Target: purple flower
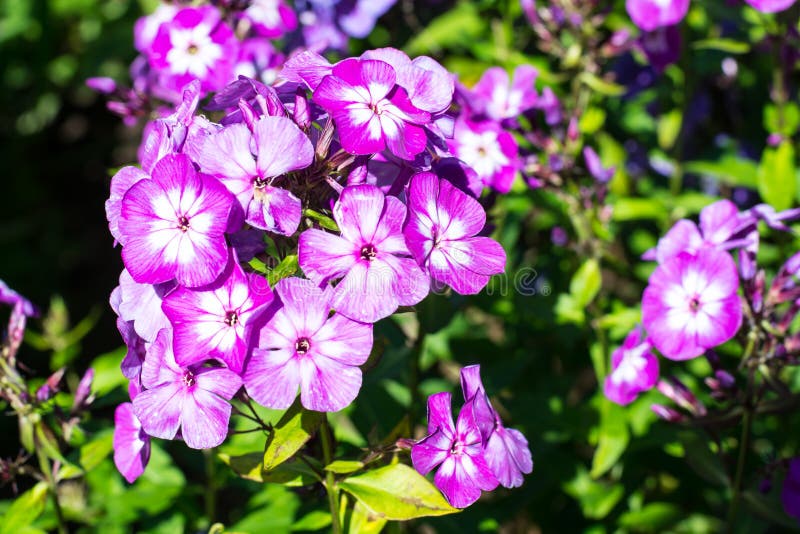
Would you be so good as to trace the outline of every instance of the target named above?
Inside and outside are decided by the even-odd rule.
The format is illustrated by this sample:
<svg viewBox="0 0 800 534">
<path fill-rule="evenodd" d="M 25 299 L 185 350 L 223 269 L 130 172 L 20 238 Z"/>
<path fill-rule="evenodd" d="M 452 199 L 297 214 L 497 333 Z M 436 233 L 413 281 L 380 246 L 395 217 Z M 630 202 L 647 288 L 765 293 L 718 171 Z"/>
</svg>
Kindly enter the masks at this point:
<svg viewBox="0 0 800 534">
<path fill-rule="evenodd" d="M 122 235 L 119 229 L 119 223 L 121 215 L 121 207 L 122 199 L 127 191 L 135 184 L 141 180 L 150 179 L 150 175 L 137 167 L 127 166 L 121 169 L 112 177 L 110 185 L 110 194 L 105 203 L 106 216 L 109 224 L 109 230 L 117 243 L 124 244 Z"/>
<path fill-rule="evenodd" d="M 785 512 L 796 519 L 800 520 L 800 456 L 790 460 L 786 476 L 783 483 L 781 494 L 781 498 Z"/>
<path fill-rule="evenodd" d="M 681 38 L 680 31 L 677 24 L 658 28 L 650 32 L 644 32 L 639 39 L 639 45 L 646 56 L 651 65 L 656 71 L 661 72 L 669 65 L 677 62 L 680 57 L 681 51 Z"/>
<path fill-rule="evenodd" d="M 232 371 L 226 368 L 194 366 L 184 367 L 178 365 L 175 360 L 172 347 L 172 331 L 164 328 L 149 348 L 142 372 L 142 384 L 146 388 L 133 399 L 134 414 L 140 421 L 145 432 L 151 436 L 163 439 L 174 439 L 180 428 L 182 437 L 189 447 L 197 449 L 210 448 L 220 445 L 227 436 L 231 407 L 228 402 L 242 386 L 241 378 Z"/>
<path fill-rule="evenodd" d="M 307 136 L 287 117 L 264 116 L 252 123 L 252 132 L 245 123 L 232 124 L 206 138 L 197 159 L 201 169 L 218 177 L 238 200 L 247 223 L 257 228 L 290 236 L 297 230 L 301 217 L 301 201 L 288 190 L 276 186 L 276 178 L 289 172 L 309 167 L 314 158 L 314 150 Z"/>
<path fill-rule="evenodd" d="M 184 8 L 179 10 L 170 21 L 162 23 L 149 49 L 145 50 L 150 66 L 158 74 L 158 86 L 177 91 L 194 79 L 200 79 L 203 91 L 213 91 L 221 88 L 232 79 L 233 68 L 237 55 L 238 42 L 231 28 L 221 19 L 219 11 L 213 5 L 195 8 Z"/>
<path fill-rule="evenodd" d="M 291 277 L 279 281 L 275 289 L 282 304 L 260 332 L 259 348 L 254 349 L 244 375 L 245 386 L 249 395 L 259 403 L 267 407 L 279 409 L 288 408 L 296 398 L 299 387 L 302 406 L 311 410 L 329 412 L 341 410 L 354 400 L 361 386 L 362 374 L 358 366 L 367 361 L 372 345 L 372 326 L 351 320 L 338 313 L 330 317 L 331 301 L 331 288 L 323 291 L 310 280 Z"/>
<path fill-rule="evenodd" d="M 766 13 L 773 13 L 785 10 L 794 4 L 795 0 L 744 0 L 751 6 L 759 11 Z"/>
<path fill-rule="evenodd" d="M 143 339 L 148 342 L 152 342 L 162 328 L 170 326 L 169 320 L 162 310 L 162 299 L 175 288 L 176 284 L 172 281 L 154 285 L 139 283 L 134 280 L 125 268 L 120 275 L 119 282 L 119 301 L 116 308 L 119 316 L 123 321 L 132 322 L 135 332 Z"/>
<path fill-rule="evenodd" d="M 411 256 L 402 233 L 402 226 L 406 216 L 406 208 L 397 197 L 386 196 L 375 186 L 365 184 L 345 187 L 333 209 L 333 216 L 341 231 L 341 237 L 313 228 L 300 234 L 298 249 L 299 264 L 306 276 L 320 284 L 342 278 L 333 290 L 332 305 L 335 310 L 352 319 L 364 322 L 374 322 L 393 313 L 400 305 L 411 306 L 421 301 L 429 293 L 430 281 Z"/>
<path fill-rule="evenodd" d="M 750 223 L 750 216 L 741 216 L 735 205 L 727 200 L 721 200 L 703 208 L 700 214 L 700 227 L 690 220 L 684 219 L 679 220 L 659 241 L 656 248 L 649 250 L 643 255 L 643 259 L 654 259 L 661 264 L 682 252 L 694 253 L 706 248 L 713 248 L 721 250 L 727 250 L 735 247 L 749 244 L 751 239 L 737 240 L 730 240 L 738 231 Z"/>
<path fill-rule="evenodd" d="M 446 141 L 452 153 L 473 169 L 483 181 L 484 186 L 490 187 L 501 193 L 507 193 L 510 189 L 518 168 L 518 146 L 511 134 L 503 129 L 497 122 L 491 121 L 474 122 L 462 116 L 456 121 L 453 138 Z"/>
<path fill-rule="evenodd" d="M 704 249 L 693 255 L 685 251 L 660 264 L 650 277 L 648 286 L 643 293 L 642 314 L 643 324 L 654 346 L 667 357 L 674 360 L 685 360 L 701 355 L 706 349 L 714 347 L 732 338 L 738 330 L 742 321 L 742 307 L 737 291 L 739 282 L 735 264 L 728 253 L 711 249 Z"/>
<path fill-rule="evenodd" d="M 484 442 L 484 456 L 491 470 L 501 485 L 508 488 L 520 487 L 525 479 L 523 475 L 531 472 L 533 468 L 533 461 L 527 440 L 523 434 L 517 430 L 505 428 L 499 415 L 492 406 L 483 386 L 480 376 L 480 365 L 472 365 L 461 368 L 461 385 L 466 403 L 472 403 L 476 422 Z"/>
<path fill-rule="evenodd" d="M 274 39 L 279 37 L 284 34 L 294 30 L 297 26 L 297 18 L 294 11 L 282 0 L 253 0 L 243 13 L 243 17 L 251 22 L 257 34 L 268 39 Z"/>
<path fill-rule="evenodd" d="M 403 230 L 408 247 L 419 264 L 426 269 L 434 280 L 449 285 L 459 294 L 475 294 L 485 287 L 492 275 L 502 273 L 505 267 L 506 255 L 500 244 L 488 237 L 474 237 L 485 227 L 486 215 L 479 202 L 445 180 L 440 180 L 433 173 L 425 172 L 414 176 L 409 184 L 408 197 L 409 215 Z"/>
<path fill-rule="evenodd" d="M 20 312 L 27 317 L 34 317 L 38 316 L 38 311 L 34 305 L 27 299 L 11 288 L 2 280 L 0 280 L 0 302 L 14 307 L 18 307 Z"/>
<path fill-rule="evenodd" d="M 339 132 L 340 141 L 345 151 L 354 154 L 373 154 L 387 148 L 395 155 L 403 159 L 410 160 L 423 151 L 428 141 L 423 126 L 430 122 L 430 114 L 415 107 L 409 98 L 407 91 L 396 84 L 397 76 L 394 68 L 385 62 L 376 60 L 362 60 L 351 58 L 334 65 L 330 75 L 324 77 L 314 92 L 312 99 L 330 113 Z"/>
<path fill-rule="evenodd" d="M 272 293 L 265 279 L 256 274 L 246 275 L 237 261 L 232 261 L 227 273 L 211 286 L 195 289 L 179 287 L 164 299 L 162 308 L 174 328 L 174 340 L 173 347 L 177 364 L 184 366 L 195 364 L 211 358 L 219 358 L 233 371 L 241 373 L 248 348 L 248 340 L 254 323 L 272 300 Z"/>
<path fill-rule="evenodd" d="M 153 168 L 151 179 L 138 181 L 125 194 L 121 202 L 121 218 L 118 226 L 124 242 L 122 256 L 126 268 L 137 282 L 154 284 L 168 281 L 174 278 L 183 286 L 196 287 L 212 282 L 221 274 L 227 264 L 228 254 L 224 236 L 234 198 L 217 180 L 197 173 L 187 155 L 166 155 Z"/>
<path fill-rule="evenodd" d="M 626 8 L 633 22 L 641 29 L 647 31 L 651 31 L 657 28 L 676 24 L 684 18 L 688 10 L 689 4 L 689 0 L 626 0 Z"/>
<path fill-rule="evenodd" d="M 598 154 L 594 150 L 593 148 L 586 146 L 583 150 L 584 159 L 590 174 L 597 181 L 602 184 L 608 183 L 614 176 L 616 169 L 614 166 L 607 168 L 603 167 L 602 162 Z"/>
<path fill-rule="evenodd" d="M 538 72 L 535 68 L 529 65 L 520 65 L 515 70 L 511 81 L 505 68 L 495 67 L 487 69 L 472 90 L 472 94 L 475 96 L 476 112 L 484 114 L 489 118 L 495 120 L 512 119 L 537 105 L 538 97 L 535 86 L 535 82 Z"/>
<path fill-rule="evenodd" d="M 490 491 L 497 487 L 498 481 L 490 468 L 484 455 L 482 435 L 476 423 L 472 402 L 467 402 L 462 408 L 454 426 L 451 409 L 451 394 L 446 391 L 429 396 L 428 401 L 428 435 L 411 449 L 412 462 L 416 470 L 424 475 L 439 466 L 434 481 L 452 506 L 463 509 L 475 502 L 481 496 L 481 490 Z"/>
<path fill-rule="evenodd" d="M 612 353 L 612 371 L 606 378 L 604 384 L 604 394 L 610 400 L 621 405 L 626 405 L 634 401 L 641 392 L 649 390 L 656 384 L 659 374 L 659 367 L 657 358 L 651 351 L 651 343 L 645 336 L 641 329 L 637 328 L 628 335 L 622 345 Z"/>
<path fill-rule="evenodd" d="M 145 433 L 139 420 L 134 413 L 133 404 L 129 403 L 124 403 L 117 406 L 114 416 L 114 423 L 113 446 L 114 452 L 113 457 L 115 465 L 127 482 L 132 483 L 142 474 L 149 460 L 151 449 L 150 436 Z"/>
</svg>

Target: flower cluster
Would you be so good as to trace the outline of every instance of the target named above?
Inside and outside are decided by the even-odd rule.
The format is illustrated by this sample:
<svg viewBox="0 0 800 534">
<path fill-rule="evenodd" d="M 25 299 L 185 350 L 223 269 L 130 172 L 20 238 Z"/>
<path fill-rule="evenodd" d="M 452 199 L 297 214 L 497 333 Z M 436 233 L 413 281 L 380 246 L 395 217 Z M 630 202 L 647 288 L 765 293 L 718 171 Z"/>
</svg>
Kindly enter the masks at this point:
<svg viewBox="0 0 800 534">
<path fill-rule="evenodd" d="M 290 58 L 274 87 L 243 76 L 219 90 L 206 104 L 215 121 L 197 113 L 206 82 L 196 78 L 184 86 L 176 109 L 147 126 L 139 153 L 140 167 L 124 167 L 113 176 L 106 209 L 110 232 L 120 246 L 125 269 L 110 300 L 128 351 L 121 368 L 130 382 L 131 403 L 120 406 L 116 412 L 115 459 L 128 481 L 136 480 L 147 463 L 150 438 L 181 439 L 191 448 L 211 448 L 226 440 L 233 397 L 244 394 L 267 408 L 286 409 L 299 394 L 303 408 L 324 412 L 340 411 L 357 397 L 362 381 L 361 368 L 372 350 L 372 324 L 427 297 L 432 285 L 474 295 L 505 268 L 505 251 L 485 233 L 486 212 L 475 191 L 460 179 L 471 169 L 450 152 L 441 126 L 453 101 L 454 78 L 434 60 L 424 57 L 412 60 L 395 49 L 379 49 L 332 64 L 311 50 Z"/>
<path fill-rule="evenodd" d="M 457 421 L 453 422 L 450 393 L 444 392 L 431 395 L 428 400 L 428 435 L 412 447 L 411 454 L 414 466 L 420 473 L 425 474 L 438 467 L 434 482 L 454 507 L 463 508 L 475 502 L 480 496 L 482 491 L 491 491 L 499 485 L 509 488 L 521 486 L 524 476 L 533 470 L 533 462 L 526 438 L 519 431 L 505 427 L 500 417 L 491 404 L 481 381 L 479 365 L 471 365 L 461 369 L 461 384 L 465 402 L 458 414 Z"/>
<path fill-rule="evenodd" d="M 774 279 L 772 288 L 764 294 L 764 271 L 757 268 L 756 257 L 760 241 L 757 226 L 761 220 L 774 229 L 787 230 L 784 222 L 800 218 L 799 210 L 776 213 L 768 205 L 759 205 L 742 212 L 731 201 L 721 200 L 701 210 L 699 227 L 691 220 L 681 219 L 661 238 L 656 247 L 644 253 L 644 258 L 658 262 L 642 298 L 642 330 L 636 329 L 612 356 L 612 371 L 605 381 L 605 395 L 618 404 L 629 404 L 641 392 L 654 387 L 658 380 L 658 363 L 652 351 L 656 349 L 668 359 L 680 361 L 707 355 L 715 369 L 715 376 L 710 383 L 716 389 L 730 388 L 733 377 L 721 368 L 710 351 L 735 337 L 745 322 L 748 326 L 762 316 L 777 325 L 774 333 L 785 333 L 797 313 L 796 304 L 785 310 L 784 304 L 798 299 L 794 278 L 798 269 L 796 257 L 790 258 Z M 786 340 L 772 339 L 765 344 L 765 358 L 790 355 L 795 351 L 795 339 L 789 336 Z M 689 406 L 693 412 L 702 411 L 695 400 L 685 403 L 684 386 L 660 382 L 659 389 L 679 404 Z M 668 414 L 662 407 L 656 406 L 658 414 Z M 737 250 L 738 265 L 730 254 Z M 676 417 L 670 411 L 667 419 Z"/>
</svg>

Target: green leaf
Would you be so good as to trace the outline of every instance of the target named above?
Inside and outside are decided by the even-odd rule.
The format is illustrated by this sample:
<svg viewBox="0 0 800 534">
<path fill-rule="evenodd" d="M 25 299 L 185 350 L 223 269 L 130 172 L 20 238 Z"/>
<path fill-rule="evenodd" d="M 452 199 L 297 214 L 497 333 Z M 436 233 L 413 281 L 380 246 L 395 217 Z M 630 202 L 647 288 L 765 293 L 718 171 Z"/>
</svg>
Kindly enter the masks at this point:
<svg viewBox="0 0 800 534">
<path fill-rule="evenodd" d="M 294 403 L 285 413 L 274 427 L 273 431 L 267 441 L 263 459 L 264 470 L 268 471 L 273 469 L 293 456 L 311 437 L 321 424 L 324 414 L 303 409 L 298 398 Z"/>
<path fill-rule="evenodd" d="M 563 485 L 564 491 L 578 501 L 585 516 L 591 519 L 601 519 L 607 516 L 624 495 L 626 489 L 620 484 L 609 484 L 593 480 L 584 467 L 580 466 L 574 478 Z"/>
<path fill-rule="evenodd" d="M 331 513 L 319 510 L 314 510 L 296 521 L 291 528 L 292 531 L 314 531 L 319 530 L 328 526 L 331 524 Z"/>
<path fill-rule="evenodd" d="M 17 534 L 25 528 L 29 526 L 41 515 L 45 508 L 46 498 L 48 494 L 48 486 L 46 482 L 39 482 L 32 488 L 16 498 L 4 515 L 0 529 L 0 534 Z"/>
<path fill-rule="evenodd" d="M 795 155 L 793 146 L 791 141 L 785 139 L 777 148 L 765 148 L 758 170 L 758 191 L 762 198 L 777 210 L 785 210 L 792 206 L 797 190 L 797 182 L 794 163 Z"/>
<path fill-rule="evenodd" d="M 572 277 L 570 284 L 570 293 L 575 301 L 577 306 L 584 308 L 593 301 L 600 289 L 602 281 L 601 274 L 598 262 L 594 259 L 587 259 L 581 266 Z"/>
<path fill-rule="evenodd" d="M 486 27 L 486 21 L 480 14 L 476 6 L 471 2 L 462 1 L 454 8 L 447 11 L 443 14 L 430 21 L 424 29 L 416 34 L 403 48 L 411 57 L 439 51 L 446 48 L 462 47 L 468 47 L 476 42 Z"/>
<path fill-rule="evenodd" d="M 280 484 L 290 487 L 298 487 L 310 485 L 320 481 L 320 477 L 306 464 L 298 460 L 289 460 L 269 471 L 265 471 L 263 467 L 263 453 L 255 452 L 237 456 L 232 456 L 222 453 L 218 455 L 220 459 L 242 478 L 262 483 L 273 483 Z"/>
<path fill-rule="evenodd" d="M 339 486 L 354 496 L 370 510 L 380 517 L 391 520 L 405 520 L 422 517 L 446 515 L 460 511 L 448 504 L 438 489 L 414 469 L 406 465 L 398 463 L 373 470 L 360 475 L 350 477 L 340 482 Z"/>
<path fill-rule="evenodd" d="M 704 479 L 712 483 L 723 487 L 728 485 L 728 477 L 719 457 L 710 451 L 709 442 L 693 432 L 686 431 L 680 433 L 678 437 L 683 447 L 684 455 L 686 461 L 693 470 Z"/>
<path fill-rule="evenodd" d="M 717 38 L 711 39 L 700 40 L 693 42 L 692 47 L 696 50 L 714 50 L 732 54 L 742 54 L 747 53 L 750 49 L 750 45 L 747 43 L 724 38 Z"/>
<path fill-rule="evenodd" d="M 113 450 L 113 429 L 107 429 L 99 433 L 88 443 L 84 445 L 80 448 L 79 462 L 84 471 L 90 471 L 100 464 Z"/>
<path fill-rule="evenodd" d="M 341 495 L 340 504 L 340 514 L 342 521 L 343 532 L 347 534 L 376 534 L 380 533 L 387 522 L 385 518 L 381 517 L 373 512 L 359 501 L 353 499 L 345 493 Z M 354 501 L 353 506 L 349 506 L 350 499 Z"/>
<path fill-rule="evenodd" d="M 340 231 L 338 226 L 336 222 L 331 218 L 327 216 L 309 208 L 303 209 L 303 215 L 315 221 L 323 228 L 336 232 Z"/>
<path fill-rule="evenodd" d="M 768 132 L 780 134 L 786 137 L 790 137 L 794 135 L 800 125 L 800 108 L 792 102 L 780 106 L 773 104 L 765 106 L 764 111 L 764 127 Z"/>
<path fill-rule="evenodd" d="M 94 377 L 92 383 L 92 391 L 98 398 L 103 397 L 115 389 L 122 388 L 127 386 L 128 380 L 124 377 L 120 371 L 120 363 L 124 357 L 127 351 L 127 347 L 123 346 L 115 350 L 101 355 L 94 359 L 90 365 L 94 370 Z"/>
<path fill-rule="evenodd" d="M 637 532 L 661 532 L 665 530 L 681 518 L 683 514 L 677 506 L 671 503 L 659 502 L 654 502 L 646 505 L 639 510 L 626 512 L 619 518 L 619 526 Z"/>
<path fill-rule="evenodd" d="M 600 108 L 590 107 L 582 114 L 579 120 L 579 130 L 586 135 L 591 135 L 598 131 L 603 125 L 606 119 L 606 113 L 604 109 Z"/>
<path fill-rule="evenodd" d="M 681 129 L 682 121 L 682 114 L 680 109 L 674 109 L 673 110 L 661 116 L 658 121 L 657 130 L 657 134 L 659 147 L 665 150 L 671 149 L 674 144 Z"/>
<path fill-rule="evenodd" d="M 742 499 L 748 509 L 754 513 L 771 522 L 792 530 L 797 530 L 797 521 L 786 514 L 779 500 L 776 496 L 778 492 L 773 492 L 773 499 L 759 493 L 752 491 L 744 491 L 742 494 Z"/>
<path fill-rule="evenodd" d="M 645 219 L 651 219 L 655 220 L 666 219 L 667 215 L 663 202 L 656 199 L 634 198 L 619 198 L 613 205 L 612 218 L 616 221 L 627 221 Z"/>
<path fill-rule="evenodd" d="M 730 186 L 736 186 L 756 188 L 758 183 L 758 167 L 756 163 L 748 159 L 731 154 L 726 154 L 716 161 L 692 161 L 684 163 L 684 169 L 687 173 L 691 173 L 708 176 L 715 178 Z"/>
<path fill-rule="evenodd" d="M 326 466 L 325 466 L 324 470 L 332 472 L 338 474 L 347 474 L 352 473 L 359 470 L 364 467 L 363 462 L 355 461 L 337 460 Z"/>
<path fill-rule="evenodd" d="M 560 294 L 556 303 L 555 312 L 558 323 L 573 323 L 581 326 L 585 321 L 585 315 L 584 310 L 577 302 L 574 297 L 569 294 Z"/>
<path fill-rule="evenodd" d="M 627 427 L 625 410 L 621 406 L 604 399 L 599 430 L 598 445 L 594 455 L 590 475 L 594 478 L 601 476 L 614 466 L 625 450 L 629 441 L 629 433 Z"/>
<path fill-rule="evenodd" d="M 267 274 L 267 279 L 269 283 L 270 287 L 274 287 L 277 282 L 282 279 L 293 275 L 299 270 L 298 255 L 292 254 L 287 256 L 273 269 Z"/>
<path fill-rule="evenodd" d="M 607 81 L 591 73 L 584 71 L 579 76 L 580 81 L 593 90 L 602 95 L 614 97 L 623 95 L 628 91 L 625 87 L 612 82 Z"/>
</svg>

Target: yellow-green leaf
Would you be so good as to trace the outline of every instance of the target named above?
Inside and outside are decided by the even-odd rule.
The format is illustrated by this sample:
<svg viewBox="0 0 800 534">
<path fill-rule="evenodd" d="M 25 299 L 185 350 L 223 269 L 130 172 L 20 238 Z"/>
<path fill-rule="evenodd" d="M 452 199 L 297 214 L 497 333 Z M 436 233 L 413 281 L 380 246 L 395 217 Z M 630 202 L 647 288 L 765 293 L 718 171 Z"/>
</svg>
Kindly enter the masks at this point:
<svg viewBox="0 0 800 534">
<path fill-rule="evenodd" d="M 267 441 L 263 459 L 264 470 L 268 471 L 273 469 L 294 455 L 311 437 L 321 424 L 324 414 L 307 410 L 302 407 L 298 398 L 295 402 L 284 414 L 275 426 L 273 431 Z"/>
<path fill-rule="evenodd" d="M 339 474 L 348 474 L 359 470 L 364 467 L 363 462 L 355 461 L 337 460 L 326 466 L 325 466 L 324 470 Z"/>
<path fill-rule="evenodd" d="M 4 515 L 0 527 L 0 534 L 16 534 L 33 523 L 44 511 L 48 488 L 47 483 L 43 482 L 39 482 L 32 488 L 17 498 L 13 502 Z"/>
</svg>

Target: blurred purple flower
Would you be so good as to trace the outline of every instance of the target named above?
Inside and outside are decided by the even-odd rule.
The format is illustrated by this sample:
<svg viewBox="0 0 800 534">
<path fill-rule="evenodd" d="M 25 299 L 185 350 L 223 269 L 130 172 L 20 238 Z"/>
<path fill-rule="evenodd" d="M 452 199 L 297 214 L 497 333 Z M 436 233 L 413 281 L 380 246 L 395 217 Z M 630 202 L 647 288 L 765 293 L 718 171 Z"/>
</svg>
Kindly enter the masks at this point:
<svg viewBox="0 0 800 534">
<path fill-rule="evenodd" d="M 626 8 L 631 18 L 636 25 L 643 30 L 650 31 L 660 27 L 675 25 L 685 17 L 689 7 L 689 0 L 626 0 Z"/>
<path fill-rule="evenodd" d="M 652 346 L 642 330 L 638 328 L 629 333 L 622 345 L 612 353 L 612 370 L 606 378 L 604 384 L 604 394 L 610 400 L 621 405 L 626 405 L 634 401 L 641 392 L 649 390 L 656 384 L 659 374 L 659 367 L 657 358 L 650 350 Z"/>
</svg>

